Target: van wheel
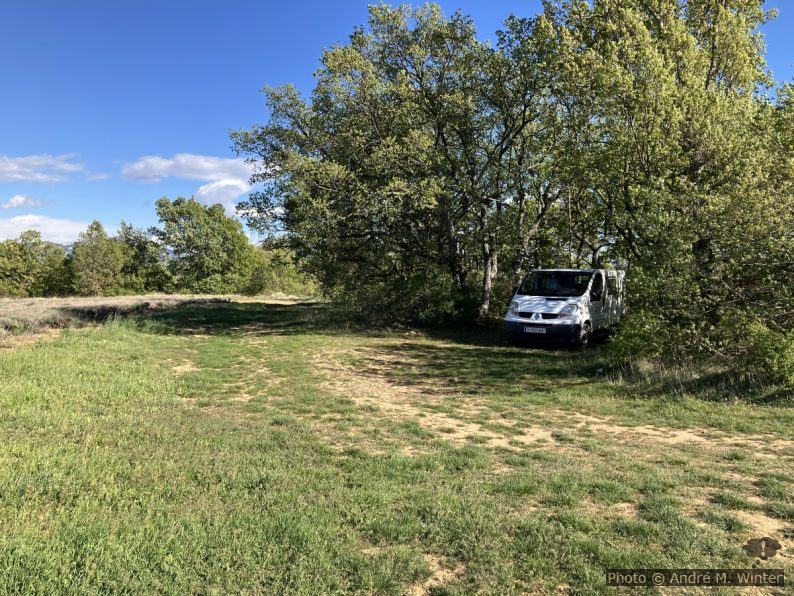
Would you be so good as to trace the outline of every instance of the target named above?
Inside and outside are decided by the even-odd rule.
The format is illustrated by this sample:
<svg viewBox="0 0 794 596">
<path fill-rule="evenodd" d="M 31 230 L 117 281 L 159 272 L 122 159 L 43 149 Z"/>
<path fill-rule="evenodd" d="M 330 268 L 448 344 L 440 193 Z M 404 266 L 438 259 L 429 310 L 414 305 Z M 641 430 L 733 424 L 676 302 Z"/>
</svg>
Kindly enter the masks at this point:
<svg viewBox="0 0 794 596">
<path fill-rule="evenodd" d="M 585 349 L 589 344 L 591 339 L 592 331 L 591 326 L 589 322 L 585 322 L 581 328 L 575 344 L 576 349 L 581 350 Z"/>
</svg>

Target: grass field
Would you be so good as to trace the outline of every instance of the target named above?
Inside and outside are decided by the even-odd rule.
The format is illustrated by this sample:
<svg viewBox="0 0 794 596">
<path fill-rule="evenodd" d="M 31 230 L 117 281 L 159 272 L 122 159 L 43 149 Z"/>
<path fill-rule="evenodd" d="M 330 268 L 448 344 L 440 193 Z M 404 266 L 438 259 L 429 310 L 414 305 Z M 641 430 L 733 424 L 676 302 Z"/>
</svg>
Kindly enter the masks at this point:
<svg viewBox="0 0 794 596">
<path fill-rule="evenodd" d="M 360 331 L 337 324 L 325 305 L 308 302 L 180 302 L 92 326 L 64 329 L 59 335 L 0 351 L 0 584 L 2 593 L 183 593 L 586 594 L 613 593 L 605 584 L 605 568 L 748 568 L 753 563 L 740 547 L 750 538 L 777 537 L 785 549 L 760 567 L 794 569 L 788 546 L 794 543 L 794 409 L 641 394 L 635 386 L 600 375 L 603 347 L 581 353 L 508 348 L 489 330 L 454 330 L 436 333 Z"/>
</svg>

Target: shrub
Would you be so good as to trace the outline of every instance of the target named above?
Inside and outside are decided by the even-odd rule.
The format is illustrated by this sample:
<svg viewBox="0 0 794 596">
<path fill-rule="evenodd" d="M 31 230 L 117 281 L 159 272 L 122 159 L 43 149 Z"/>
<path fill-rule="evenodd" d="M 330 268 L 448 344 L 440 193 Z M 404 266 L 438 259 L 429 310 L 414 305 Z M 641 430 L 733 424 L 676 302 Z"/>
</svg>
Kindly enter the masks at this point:
<svg viewBox="0 0 794 596">
<path fill-rule="evenodd" d="M 258 248 L 255 253 L 254 261 L 251 269 L 251 273 L 241 292 L 251 295 L 280 293 L 295 296 L 312 296 L 317 295 L 319 290 L 316 281 L 297 267 L 292 254 L 289 250 L 281 248 Z"/>
<path fill-rule="evenodd" d="M 773 330 L 760 321 L 754 321 L 747 326 L 743 344 L 739 346 L 740 351 L 737 360 L 738 369 L 741 374 L 750 380 L 764 384 L 778 384 L 787 387 L 794 388 L 794 331 Z"/>
</svg>

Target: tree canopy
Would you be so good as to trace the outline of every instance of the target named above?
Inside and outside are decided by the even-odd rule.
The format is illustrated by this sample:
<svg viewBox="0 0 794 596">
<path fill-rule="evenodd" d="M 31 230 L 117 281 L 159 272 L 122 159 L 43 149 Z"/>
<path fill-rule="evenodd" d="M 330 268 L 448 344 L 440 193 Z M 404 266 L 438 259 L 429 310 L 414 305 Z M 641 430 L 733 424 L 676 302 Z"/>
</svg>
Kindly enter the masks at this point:
<svg viewBox="0 0 794 596">
<path fill-rule="evenodd" d="M 262 188 L 239 206 L 251 225 L 265 233 L 284 234 L 304 265 L 318 277 L 328 293 L 361 315 L 418 321 L 478 318 L 501 314 L 512 286 L 529 267 L 619 267 L 628 269 L 632 317 L 620 341 L 627 352 L 698 354 L 730 362 L 758 352 L 745 330 L 756 327 L 783 339 L 791 337 L 794 307 L 790 288 L 794 264 L 791 86 L 771 90 L 758 27 L 774 15 L 763 10 L 761 0 L 563 0 L 545 2 L 543 12 L 531 18 L 509 16 L 493 47 L 477 38 L 472 20 L 459 13 L 446 17 L 438 6 L 371 6 L 368 26 L 354 30 L 348 41 L 325 51 L 312 94 L 303 98 L 293 86 L 266 89 L 268 116 L 265 124 L 232 133 L 235 149 L 253 159 Z"/>
<path fill-rule="evenodd" d="M 296 266 L 292 251 L 275 245 L 257 247 L 249 241 L 239 220 L 228 215 L 220 204 L 205 206 L 192 199 L 178 198 L 173 201 L 163 198 L 157 201 L 157 211 L 162 226 L 140 230 L 122 220 L 117 234 L 111 237 L 99 221 L 92 222 L 67 253 L 66 247 L 42 240 L 38 231 L 28 230 L 15 239 L 0 242 L 0 297 L 24 297 L 76 295 L 98 296 L 163 292 L 225 293 L 313 295 L 316 291 L 315 282 Z"/>
<path fill-rule="evenodd" d="M 253 264 L 253 249 L 239 221 L 232 217 L 227 216 L 222 205 L 218 204 L 206 206 L 194 200 L 180 197 L 172 201 L 163 197 L 156 202 L 156 211 L 162 227 L 150 229 L 150 233 L 172 256 L 168 263 L 169 270 L 180 286 L 197 291 L 218 292 L 239 291 Z"/>
</svg>

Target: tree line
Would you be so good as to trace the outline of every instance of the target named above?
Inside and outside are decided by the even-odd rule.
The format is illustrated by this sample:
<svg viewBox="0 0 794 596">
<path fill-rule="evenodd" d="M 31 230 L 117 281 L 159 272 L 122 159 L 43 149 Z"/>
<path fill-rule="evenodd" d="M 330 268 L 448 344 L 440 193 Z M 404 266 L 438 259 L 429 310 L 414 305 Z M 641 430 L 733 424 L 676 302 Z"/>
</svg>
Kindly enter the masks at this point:
<svg viewBox="0 0 794 596">
<path fill-rule="evenodd" d="M 0 242 L 0 296 L 11 297 L 61 296 L 69 295 L 102 296 L 158 292 L 223 293 L 248 293 L 281 292 L 291 294 L 304 294 L 313 292 L 311 281 L 297 270 L 288 251 L 279 247 L 263 248 L 251 244 L 239 220 L 227 216 L 221 204 L 206 206 L 194 200 L 180 197 L 172 201 L 166 198 L 156 201 L 156 210 L 161 226 L 147 229 L 136 228 L 122 221 L 117 234 L 110 237 L 100 222 L 92 222 L 68 252 L 64 246 L 43 240 L 39 232 L 33 230 L 25 231 L 16 239 Z"/>
<path fill-rule="evenodd" d="M 765 64 L 759 26 L 774 16 L 759 0 L 548 0 L 536 17 L 508 16 L 493 45 L 477 39 L 473 20 L 458 12 L 448 18 L 438 6 L 371 6 L 368 26 L 355 29 L 347 41 L 324 51 L 312 93 L 305 98 L 292 85 L 267 89 L 266 123 L 232 133 L 234 147 L 259 167 L 253 179 L 263 186 L 240 206 L 251 227 L 286 239 L 302 263 L 338 301 L 362 317 L 425 322 L 486 319 L 503 314 L 513 287 L 527 269 L 541 267 L 617 267 L 627 269 L 630 314 L 617 345 L 627 354 L 663 355 L 676 360 L 704 359 L 758 378 L 794 379 L 794 165 L 794 102 L 790 83 L 775 87 Z"/>
</svg>

